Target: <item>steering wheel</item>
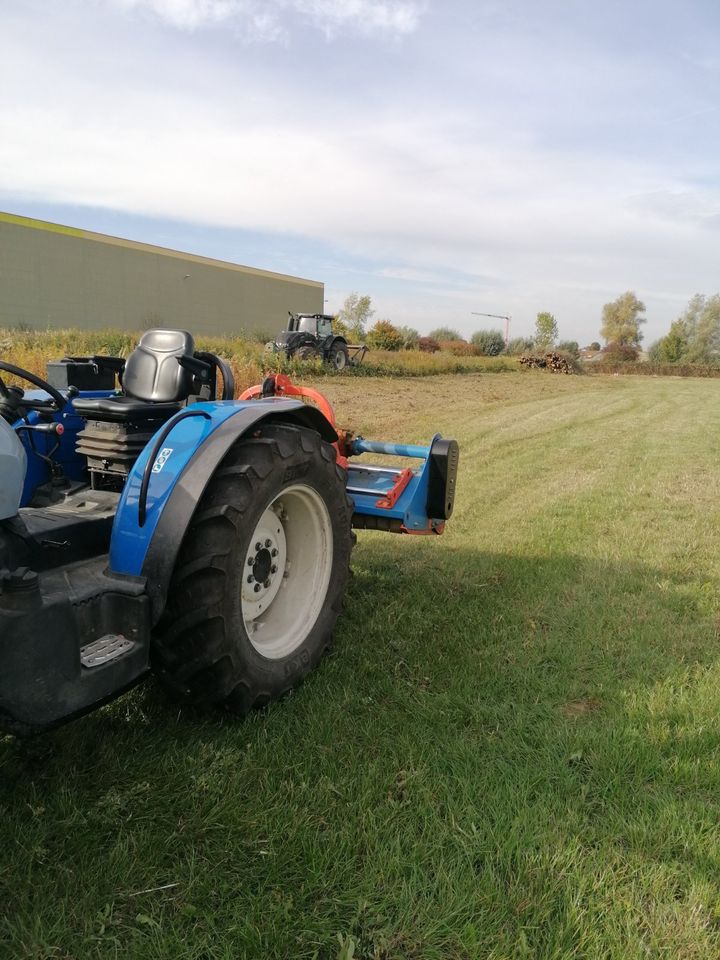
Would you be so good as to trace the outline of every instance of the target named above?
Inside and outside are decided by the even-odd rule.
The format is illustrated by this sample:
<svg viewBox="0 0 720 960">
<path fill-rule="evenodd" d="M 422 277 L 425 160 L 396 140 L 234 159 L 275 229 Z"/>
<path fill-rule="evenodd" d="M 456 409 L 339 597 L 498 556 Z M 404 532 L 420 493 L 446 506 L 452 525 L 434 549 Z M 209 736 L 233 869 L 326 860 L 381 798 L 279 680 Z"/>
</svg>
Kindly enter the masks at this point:
<svg viewBox="0 0 720 960">
<path fill-rule="evenodd" d="M 35 410 L 42 413 L 52 414 L 60 411 L 66 405 L 67 401 L 57 389 L 43 379 L 28 371 L 1 360 L 0 361 L 0 372 L 5 372 L 24 380 L 49 394 L 49 399 L 26 399 L 18 387 L 7 387 L 0 376 L 0 407 L 7 406 L 14 410 L 21 407 L 27 410 Z"/>
</svg>

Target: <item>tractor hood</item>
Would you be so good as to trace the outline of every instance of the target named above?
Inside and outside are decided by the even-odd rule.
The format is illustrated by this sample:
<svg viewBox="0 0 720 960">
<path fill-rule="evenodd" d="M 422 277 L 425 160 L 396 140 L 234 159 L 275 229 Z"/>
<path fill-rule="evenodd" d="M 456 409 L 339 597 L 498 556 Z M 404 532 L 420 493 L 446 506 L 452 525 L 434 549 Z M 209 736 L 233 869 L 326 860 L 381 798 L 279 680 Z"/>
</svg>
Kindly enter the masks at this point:
<svg viewBox="0 0 720 960">
<path fill-rule="evenodd" d="M 5 420 L 0 417 L 0 520 L 7 519 L 16 515 L 20 505 L 26 472 L 26 453 L 15 432 Z"/>
<path fill-rule="evenodd" d="M 281 330 L 277 335 L 275 339 L 275 343 L 277 347 L 283 347 L 287 344 L 288 338 L 291 334 L 291 332 L 287 330 Z"/>
</svg>

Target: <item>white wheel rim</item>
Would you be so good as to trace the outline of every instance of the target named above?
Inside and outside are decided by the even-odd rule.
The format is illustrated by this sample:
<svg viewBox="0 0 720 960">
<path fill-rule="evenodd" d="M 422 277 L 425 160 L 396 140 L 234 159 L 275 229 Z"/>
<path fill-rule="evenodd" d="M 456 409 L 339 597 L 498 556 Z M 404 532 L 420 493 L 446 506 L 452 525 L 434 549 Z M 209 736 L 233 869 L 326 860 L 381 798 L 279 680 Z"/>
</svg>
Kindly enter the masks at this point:
<svg viewBox="0 0 720 960">
<path fill-rule="evenodd" d="M 346 359 L 345 355 L 343 351 L 337 351 L 335 359 L 335 365 L 338 370 L 344 369 L 346 363 Z"/>
<path fill-rule="evenodd" d="M 332 523 L 327 507 L 318 492 L 305 484 L 289 486 L 274 498 L 263 513 L 250 540 L 244 562 L 241 600 L 243 620 L 247 634 L 254 648 L 267 659 L 279 659 L 288 656 L 303 643 L 314 626 L 326 601 L 333 561 Z"/>
</svg>

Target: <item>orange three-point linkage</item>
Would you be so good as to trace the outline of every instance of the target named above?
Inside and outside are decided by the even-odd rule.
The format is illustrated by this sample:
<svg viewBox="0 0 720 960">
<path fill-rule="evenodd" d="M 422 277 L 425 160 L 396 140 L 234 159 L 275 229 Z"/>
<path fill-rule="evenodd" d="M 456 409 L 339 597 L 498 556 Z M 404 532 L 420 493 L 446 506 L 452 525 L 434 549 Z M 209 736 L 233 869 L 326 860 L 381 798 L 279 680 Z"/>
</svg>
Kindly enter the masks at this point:
<svg viewBox="0 0 720 960">
<path fill-rule="evenodd" d="M 262 396 L 293 396 L 313 401 L 338 434 L 338 441 L 332 444 L 336 451 L 338 464 L 347 470 L 346 444 L 344 432 L 338 429 L 333 408 L 327 398 L 317 390 L 292 383 L 290 377 L 284 374 L 275 374 L 269 376 L 262 385 L 255 385 L 246 389 L 239 397 L 240 401 L 255 399 Z"/>
</svg>

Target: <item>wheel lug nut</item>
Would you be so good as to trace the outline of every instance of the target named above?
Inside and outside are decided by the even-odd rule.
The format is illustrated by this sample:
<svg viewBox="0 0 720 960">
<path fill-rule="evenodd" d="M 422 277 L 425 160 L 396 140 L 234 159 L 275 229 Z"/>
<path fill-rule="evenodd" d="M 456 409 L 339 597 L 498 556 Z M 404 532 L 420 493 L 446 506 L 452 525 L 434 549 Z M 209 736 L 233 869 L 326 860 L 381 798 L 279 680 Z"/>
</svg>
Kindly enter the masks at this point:
<svg viewBox="0 0 720 960">
<path fill-rule="evenodd" d="M 278 550 L 275 548 L 274 547 L 271 551 L 271 555 L 272 557 L 276 557 L 278 554 Z"/>
<path fill-rule="evenodd" d="M 266 589 L 269 588 L 270 584 L 270 580 L 268 579 L 263 584 Z"/>
<path fill-rule="evenodd" d="M 272 542 L 270 539 L 266 539 L 265 542 L 265 546 L 266 548 L 270 548 L 272 546 Z"/>
<path fill-rule="evenodd" d="M 255 562 L 255 558 L 251 557 L 248 557 L 247 561 L 247 565 L 251 567 L 253 566 Z"/>
<path fill-rule="evenodd" d="M 247 582 L 250 583 L 252 583 L 254 579 L 255 578 L 251 575 L 250 574 L 247 578 Z"/>
<path fill-rule="evenodd" d="M 254 592 L 258 593 L 261 589 L 261 585 L 258 583 L 256 583 L 254 588 Z"/>
<path fill-rule="evenodd" d="M 260 551 L 262 549 L 262 545 L 260 541 L 257 541 L 255 545 L 255 549 L 256 551 Z"/>
<path fill-rule="evenodd" d="M 271 573 L 274 574 L 277 572 L 277 566 L 273 564 L 271 567 Z"/>
</svg>

